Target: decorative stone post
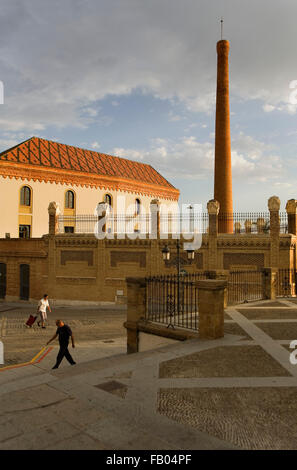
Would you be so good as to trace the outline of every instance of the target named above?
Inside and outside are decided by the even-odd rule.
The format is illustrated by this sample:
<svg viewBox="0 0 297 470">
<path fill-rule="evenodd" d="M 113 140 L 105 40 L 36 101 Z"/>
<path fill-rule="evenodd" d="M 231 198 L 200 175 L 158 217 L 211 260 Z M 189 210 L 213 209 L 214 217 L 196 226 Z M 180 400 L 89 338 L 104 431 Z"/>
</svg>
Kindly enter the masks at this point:
<svg viewBox="0 0 297 470">
<path fill-rule="evenodd" d="M 257 232 L 260 233 L 264 233 L 265 222 L 264 218 L 258 218 L 257 221 Z"/>
<path fill-rule="evenodd" d="M 235 232 L 236 234 L 240 234 L 241 230 L 241 223 L 239 222 L 235 222 Z"/>
<path fill-rule="evenodd" d="M 216 339 L 224 336 L 224 291 L 227 286 L 227 281 L 219 280 L 203 280 L 195 282 L 198 289 L 198 298 L 199 320 L 199 337 L 202 339 Z"/>
<path fill-rule="evenodd" d="M 146 282 L 144 278 L 126 278 L 127 286 L 127 321 L 124 325 L 127 330 L 127 354 L 138 352 L 138 342 L 139 336 L 138 327 L 138 323 L 140 320 L 145 318 L 146 308 Z"/>
<path fill-rule="evenodd" d="M 291 200 L 288 200 L 286 205 L 286 209 L 288 216 L 288 233 L 293 235 L 297 235 L 297 200 L 293 199 L 289 199 Z"/>
<path fill-rule="evenodd" d="M 55 202 L 50 202 L 48 207 L 49 219 L 49 235 L 54 235 L 59 232 L 58 223 L 59 207 L 57 203 Z"/>
<path fill-rule="evenodd" d="M 217 236 L 218 232 L 218 216 L 220 208 L 220 206 L 219 202 L 213 199 L 207 202 L 207 208 L 209 216 L 209 234 Z"/>
<path fill-rule="evenodd" d="M 97 234 L 96 235 L 98 239 L 105 238 L 106 228 L 106 219 L 108 211 L 109 206 L 106 202 L 102 202 L 97 204 L 96 211 L 98 218 Z"/>
<path fill-rule="evenodd" d="M 279 245 L 280 223 L 279 215 L 280 203 L 280 199 L 276 196 L 271 196 L 268 201 L 268 208 L 270 212 L 270 227 L 271 249 L 270 267 L 278 268 L 279 264 Z"/>
<path fill-rule="evenodd" d="M 217 268 L 217 248 L 218 226 L 218 216 L 220 208 L 219 202 L 213 199 L 207 202 L 207 208 L 209 216 L 209 220 L 208 243 L 208 269 L 212 270 Z"/>
<path fill-rule="evenodd" d="M 273 268 L 264 268 L 262 269 L 263 277 L 263 295 L 264 299 L 269 299 L 273 300 L 276 299 L 277 291 L 277 271 Z"/>
<path fill-rule="evenodd" d="M 247 233 L 251 233 L 252 224 L 251 220 L 246 220 L 244 224 L 245 226 L 245 232 Z"/>
<path fill-rule="evenodd" d="M 150 238 L 155 239 L 159 239 L 160 237 L 160 206 L 159 201 L 160 200 L 156 199 L 151 201 L 150 207 L 151 215 L 151 229 Z"/>
<path fill-rule="evenodd" d="M 56 202 L 50 202 L 48 207 L 49 219 L 49 232 L 48 255 L 48 281 L 47 290 L 51 298 L 55 298 L 56 274 L 56 240 L 55 236 L 58 232 L 58 223 L 59 207 Z"/>
</svg>

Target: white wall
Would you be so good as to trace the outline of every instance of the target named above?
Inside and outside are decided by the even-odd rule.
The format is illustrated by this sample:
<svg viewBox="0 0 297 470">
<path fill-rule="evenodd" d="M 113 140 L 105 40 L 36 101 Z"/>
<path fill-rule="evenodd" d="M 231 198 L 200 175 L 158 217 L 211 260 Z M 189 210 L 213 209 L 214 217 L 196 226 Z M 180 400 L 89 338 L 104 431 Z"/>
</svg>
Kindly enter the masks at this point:
<svg viewBox="0 0 297 470">
<path fill-rule="evenodd" d="M 0 238 L 4 237 L 5 233 L 9 233 L 12 238 L 19 236 L 18 222 L 19 210 L 19 202 L 20 188 L 25 185 L 31 187 L 33 194 L 32 228 L 31 237 L 40 237 L 48 232 L 48 206 L 51 201 L 58 202 L 62 215 L 64 210 L 65 191 L 72 189 L 76 195 L 76 214 L 93 214 L 98 203 L 103 201 L 104 195 L 108 192 L 113 198 L 115 213 L 117 210 L 117 194 L 125 197 L 126 208 L 129 204 L 134 204 L 137 197 L 139 198 L 144 209 L 149 213 L 149 206 L 154 197 L 138 195 L 135 193 L 127 193 L 120 191 L 109 191 L 93 188 L 89 188 L 59 184 L 17 179 L 4 178 L 0 175 Z M 174 202 L 159 198 L 160 203 L 170 205 Z"/>
</svg>

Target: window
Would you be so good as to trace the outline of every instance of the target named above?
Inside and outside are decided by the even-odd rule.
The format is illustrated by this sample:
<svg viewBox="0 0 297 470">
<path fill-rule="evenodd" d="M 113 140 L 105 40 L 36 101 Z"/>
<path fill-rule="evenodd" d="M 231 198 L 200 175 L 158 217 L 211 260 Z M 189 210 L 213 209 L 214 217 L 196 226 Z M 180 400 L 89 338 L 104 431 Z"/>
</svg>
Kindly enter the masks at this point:
<svg viewBox="0 0 297 470">
<path fill-rule="evenodd" d="M 19 238 L 30 238 L 30 229 L 31 229 L 30 225 L 19 225 Z"/>
<path fill-rule="evenodd" d="M 70 209 L 74 209 L 74 192 L 69 190 L 69 191 L 66 192 L 65 197 L 65 208 Z"/>
<path fill-rule="evenodd" d="M 74 233 L 74 227 L 72 226 L 64 226 L 64 232 L 67 233 Z"/>
<path fill-rule="evenodd" d="M 140 214 L 141 204 L 140 199 L 137 198 L 135 201 L 135 209 L 136 215 L 139 215 Z"/>
<path fill-rule="evenodd" d="M 21 188 L 20 197 L 20 204 L 24 206 L 31 206 L 31 190 L 28 186 L 24 186 Z"/>
<path fill-rule="evenodd" d="M 111 208 L 112 204 L 112 199 L 111 195 L 107 194 L 105 194 L 104 198 L 104 202 L 110 206 Z"/>
</svg>

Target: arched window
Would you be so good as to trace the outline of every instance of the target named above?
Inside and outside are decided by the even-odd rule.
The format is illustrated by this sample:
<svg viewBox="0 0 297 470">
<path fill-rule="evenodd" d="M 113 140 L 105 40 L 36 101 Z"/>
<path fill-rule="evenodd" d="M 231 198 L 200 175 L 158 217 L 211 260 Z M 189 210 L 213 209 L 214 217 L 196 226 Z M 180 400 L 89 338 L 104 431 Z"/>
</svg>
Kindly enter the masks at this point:
<svg viewBox="0 0 297 470">
<path fill-rule="evenodd" d="M 139 198 L 138 197 L 135 201 L 135 211 L 136 215 L 139 215 L 140 213 L 141 206 L 141 202 Z"/>
<path fill-rule="evenodd" d="M 20 205 L 27 206 L 31 206 L 31 190 L 28 186 L 24 186 L 21 188 L 20 195 Z"/>
<path fill-rule="evenodd" d="M 65 208 L 70 209 L 74 209 L 75 203 L 75 199 L 74 192 L 69 190 L 69 191 L 66 192 L 65 197 Z"/>
<path fill-rule="evenodd" d="M 104 202 L 110 206 L 111 208 L 112 206 L 112 196 L 108 194 L 105 194 L 104 198 Z"/>
</svg>

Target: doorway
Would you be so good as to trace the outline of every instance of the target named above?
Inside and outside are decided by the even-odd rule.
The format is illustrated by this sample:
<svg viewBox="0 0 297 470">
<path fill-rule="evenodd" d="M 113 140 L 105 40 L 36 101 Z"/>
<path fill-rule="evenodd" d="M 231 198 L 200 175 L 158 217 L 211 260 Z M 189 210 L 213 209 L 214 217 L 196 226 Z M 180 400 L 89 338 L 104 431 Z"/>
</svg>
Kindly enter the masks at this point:
<svg viewBox="0 0 297 470">
<path fill-rule="evenodd" d="M 6 294 L 6 264 L 4 263 L 0 263 L 0 298 L 3 299 L 5 298 Z"/>
<path fill-rule="evenodd" d="M 29 300 L 30 288 L 30 266 L 26 264 L 21 264 L 20 267 L 20 299 L 23 300 Z"/>
</svg>

